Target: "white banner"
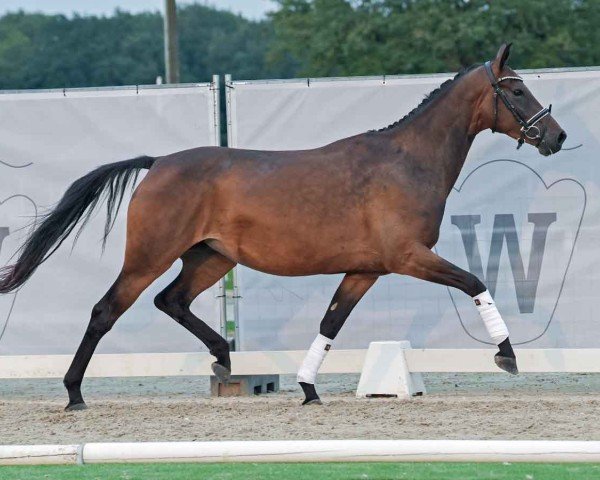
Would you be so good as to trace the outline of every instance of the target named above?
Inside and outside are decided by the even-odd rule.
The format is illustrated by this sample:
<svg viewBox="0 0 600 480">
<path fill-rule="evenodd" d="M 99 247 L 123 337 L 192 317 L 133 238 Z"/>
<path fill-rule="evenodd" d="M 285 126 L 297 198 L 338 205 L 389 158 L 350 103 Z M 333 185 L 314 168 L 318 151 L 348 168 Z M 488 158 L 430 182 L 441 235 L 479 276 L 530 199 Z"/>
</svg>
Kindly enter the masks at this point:
<svg viewBox="0 0 600 480">
<path fill-rule="evenodd" d="M 600 287 L 600 157 L 600 70 L 522 72 L 525 82 L 542 104 L 553 103 L 553 115 L 569 135 L 566 146 L 583 146 L 545 158 L 528 145 L 516 152 L 516 142 L 503 135 L 484 132 L 478 136 L 449 198 L 436 251 L 455 264 L 478 275 L 489 286 L 508 325 L 513 343 L 538 347 L 598 347 L 600 343 L 600 323 L 595 316 L 595 303 Z M 267 150 L 310 148 L 390 124 L 406 114 L 451 75 L 252 82 L 233 82 L 228 91 L 230 141 L 235 147 Z M 414 347 L 454 348 L 477 347 L 489 340 L 471 300 L 460 291 L 398 275 L 381 277 L 352 313 L 336 341 L 336 348 L 364 348 L 373 340 L 410 340 Z M 319 330 L 319 323 L 342 276 L 291 278 L 276 277 L 238 267 L 241 298 L 239 302 L 240 343 L 243 350 L 286 349 L 306 348 Z"/>
<path fill-rule="evenodd" d="M 36 214 L 42 213 L 57 202 L 71 183 L 97 166 L 145 154 L 153 156 L 166 154 L 197 146 L 218 144 L 218 91 L 210 84 L 167 87 L 88 89 L 11 93 L 0 94 L 0 264 L 7 265 L 28 232 L 26 227 Z M 0 296 L 0 355 L 17 354 L 74 354 L 87 326 L 92 308 L 112 284 L 121 268 L 124 254 L 127 196 L 103 255 L 100 242 L 104 221 L 104 205 L 86 228 L 72 251 L 72 239 L 68 240 L 58 252 L 39 268 L 30 280 L 15 294 Z M 196 351 L 204 347 L 196 338 L 154 307 L 152 298 L 177 275 L 178 264 L 148 289 L 102 341 L 97 351 L 107 353 Z M 219 328 L 219 301 L 216 288 L 201 294 L 192 309 L 215 328 Z"/>
</svg>

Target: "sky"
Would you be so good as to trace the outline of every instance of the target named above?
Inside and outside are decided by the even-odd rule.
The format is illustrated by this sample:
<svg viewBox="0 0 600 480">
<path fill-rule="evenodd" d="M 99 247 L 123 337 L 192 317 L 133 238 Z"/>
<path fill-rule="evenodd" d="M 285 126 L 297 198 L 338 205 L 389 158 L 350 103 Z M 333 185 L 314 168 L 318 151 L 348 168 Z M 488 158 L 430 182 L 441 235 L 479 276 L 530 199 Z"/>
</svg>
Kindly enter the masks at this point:
<svg viewBox="0 0 600 480">
<path fill-rule="evenodd" d="M 110 15 L 117 8 L 132 12 L 163 10 L 164 0 L 44 0 L 0 0 L 0 16 L 9 11 L 23 10 L 27 12 L 41 12 L 54 14 L 59 13 L 70 15 L 75 12 L 81 14 Z M 249 19 L 258 19 L 263 18 L 266 12 L 273 9 L 273 2 L 269 0 L 197 0 L 195 3 L 202 3 L 211 5 L 221 9 L 229 10 L 235 13 L 240 13 Z M 190 0 L 178 0 L 178 4 L 194 3 Z"/>
</svg>

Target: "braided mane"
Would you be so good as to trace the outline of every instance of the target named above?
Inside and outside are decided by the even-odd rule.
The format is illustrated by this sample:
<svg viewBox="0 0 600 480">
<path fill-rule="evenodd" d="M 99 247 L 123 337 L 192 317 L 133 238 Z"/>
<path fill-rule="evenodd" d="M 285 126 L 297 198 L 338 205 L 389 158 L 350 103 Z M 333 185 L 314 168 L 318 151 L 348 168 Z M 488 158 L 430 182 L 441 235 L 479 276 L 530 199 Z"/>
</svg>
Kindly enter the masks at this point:
<svg viewBox="0 0 600 480">
<path fill-rule="evenodd" d="M 435 99 L 439 97 L 449 90 L 449 87 L 460 78 L 469 72 L 482 65 L 480 64 L 474 64 L 470 66 L 462 69 L 452 78 L 443 83 L 436 89 L 431 92 L 427 95 L 425 97 L 420 104 L 402 118 L 386 127 L 376 130 L 371 130 L 378 132 L 386 131 L 396 127 L 410 120 L 430 103 Z"/>
</svg>

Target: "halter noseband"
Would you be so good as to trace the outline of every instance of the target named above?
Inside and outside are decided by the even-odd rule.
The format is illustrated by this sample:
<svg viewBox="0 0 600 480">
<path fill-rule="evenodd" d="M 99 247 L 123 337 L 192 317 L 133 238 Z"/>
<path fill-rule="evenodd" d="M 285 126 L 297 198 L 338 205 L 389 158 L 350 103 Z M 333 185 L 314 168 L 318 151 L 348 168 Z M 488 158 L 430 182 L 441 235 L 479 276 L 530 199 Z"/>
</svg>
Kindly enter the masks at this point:
<svg viewBox="0 0 600 480">
<path fill-rule="evenodd" d="M 498 97 L 499 97 L 521 127 L 517 150 L 523 145 L 525 136 L 531 140 L 538 140 L 538 146 L 542 141 L 544 136 L 539 127 L 535 125 L 545 117 L 551 113 L 552 104 L 547 108 L 543 108 L 528 120 L 524 118 L 510 101 L 506 94 L 499 85 L 503 80 L 512 80 L 523 81 L 522 77 L 514 76 L 506 76 L 497 79 L 491 67 L 491 61 L 485 62 L 485 70 L 494 92 L 494 121 L 492 131 L 496 133 L 498 109 Z"/>
</svg>

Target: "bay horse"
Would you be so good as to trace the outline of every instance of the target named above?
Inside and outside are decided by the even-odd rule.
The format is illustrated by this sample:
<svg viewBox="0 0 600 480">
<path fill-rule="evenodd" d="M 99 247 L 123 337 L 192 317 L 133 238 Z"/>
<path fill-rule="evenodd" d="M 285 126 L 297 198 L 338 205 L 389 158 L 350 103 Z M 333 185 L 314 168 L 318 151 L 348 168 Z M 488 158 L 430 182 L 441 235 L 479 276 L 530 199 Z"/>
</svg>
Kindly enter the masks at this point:
<svg viewBox="0 0 600 480">
<path fill-rule="evenodd" d="M 464 70 L 438 88 L 407 116 L 386 128 L 346 138 L 320 148 L 298 151 L 258 151 L 204 146 L 156 158 L 149 156 L 103 165 L 73 183 L 56 206 L 41 219 L 20 250 L 17 262 L 0 271 L 0 294 L 17 290 L 51 254 L 55 252 L 80 222 L 84 227 L 94 208 L 107 196 L 106 239 L 129 184 L 134 184 L 141 169 L 150 170 L 134 191 L 128 210 L 126 250 L 122 271 L 102 299 L 93 307 L 89 324 L 64 380 L 69 399 L 66 411 L 87 408 L 80 390 L 85 370 L 100 340 L 146 288 L 180 258 L 183 263 L 178 277 L 155 298 L 155 305 L 203 342 L 216 358 L 212 371 L 224 382 L 232 372 L 228 342 L 190 311 L 190 304 L 202 292 L 213 285 L 238 263 L 269 274 L 292 276 L 345 273 L 320 325 L 320 332 L 312 344 L 299 371 L 298 380 L 305 394 L 304 404 L 321 403 L 314 385 L 319 366 L 352 309 L 380 276 L 395 273 L 454 287 L 470 295 L 499 351 L 494 356 L 497 366 L 513 374 L 518 372 L 507 329 L 485 285 L 478 278 L 433 253 L 448 196 L 460 172 L 476 134 L 488 128 L 535 146 L 544 157 L 560 150 L 567 134 L 537 101 L 513 70 L 506 65 L 511 45 L 502 44 L 494 60 Z"/>
</svg>

